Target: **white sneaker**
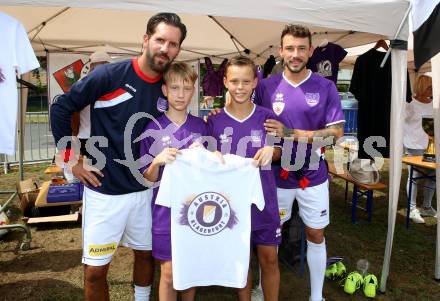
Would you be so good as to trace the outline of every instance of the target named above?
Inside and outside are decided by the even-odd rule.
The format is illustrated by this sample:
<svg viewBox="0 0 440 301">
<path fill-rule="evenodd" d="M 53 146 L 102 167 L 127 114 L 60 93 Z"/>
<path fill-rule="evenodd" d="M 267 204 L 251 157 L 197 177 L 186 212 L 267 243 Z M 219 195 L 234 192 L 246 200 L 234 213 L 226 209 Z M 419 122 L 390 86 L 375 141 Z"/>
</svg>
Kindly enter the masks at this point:
<svg viewBox="0 0 440 301">
<path fill-rule="evenodd" d="M 410 214 L 409 216 L 411 220 L 415 223 L 420 224 L 424 224 L 425 222 L 420 213 L 419 209 L 415 208 L 410 210 Z"/>
<path fill-rule="evenodd" d="M 263 292 L 261 288 L 254 288 L 256 289 L 252 289 L 251 294 L 251 301 L 264 301 L 264 296 Z"/>
<path fill-rule="evenodd" d="M 433 217 L 437 217 L 437 211 L 433 208 L 431 207 L 427 209 L 425 208 L 421 208 L 420 213 L 421 216 Z"/>
</svg>

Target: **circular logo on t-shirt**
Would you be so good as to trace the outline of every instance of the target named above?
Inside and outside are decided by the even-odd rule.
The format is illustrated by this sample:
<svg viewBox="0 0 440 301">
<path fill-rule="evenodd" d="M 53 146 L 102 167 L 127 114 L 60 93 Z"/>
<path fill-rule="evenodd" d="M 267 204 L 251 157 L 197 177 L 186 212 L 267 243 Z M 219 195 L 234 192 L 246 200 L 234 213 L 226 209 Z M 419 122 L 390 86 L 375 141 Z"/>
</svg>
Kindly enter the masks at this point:
<svg viewBox="0 0 440 301">
<path fill-rule="evenodd" d="M 209 236 L 217 234 L 227 227 L 232 228 L 237 222 L 235 215 L 232 210 L 228 201 L 223 195 L 215 192 L 205 192 L 196 196 L 184 209 L 184 218 L 186 217 L 184 224 L 186 224 L 195 232 L 200 235 Z"/>
</svg>

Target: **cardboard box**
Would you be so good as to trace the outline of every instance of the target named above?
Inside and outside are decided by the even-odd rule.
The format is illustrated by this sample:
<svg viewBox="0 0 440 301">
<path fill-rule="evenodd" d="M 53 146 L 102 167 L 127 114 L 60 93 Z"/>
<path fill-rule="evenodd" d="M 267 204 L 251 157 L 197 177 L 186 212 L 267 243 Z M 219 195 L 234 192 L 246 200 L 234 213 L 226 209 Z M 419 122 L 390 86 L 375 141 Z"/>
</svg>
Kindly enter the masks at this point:
<svg viewBox="0 0 440 301">
<path fill-rule="evenodd" d="M 19 201 L 20 209 L 21 209 L 23 213 L 27 210 L 26 209 L 35 205 L 35 202 L 39 193 L 40 189 L 37 182 L 32 179 L 34 178 L 30 178 L 23 181 L 18 182 L 17 185 L 17 189 L 20 202 Z"/>
</svg>

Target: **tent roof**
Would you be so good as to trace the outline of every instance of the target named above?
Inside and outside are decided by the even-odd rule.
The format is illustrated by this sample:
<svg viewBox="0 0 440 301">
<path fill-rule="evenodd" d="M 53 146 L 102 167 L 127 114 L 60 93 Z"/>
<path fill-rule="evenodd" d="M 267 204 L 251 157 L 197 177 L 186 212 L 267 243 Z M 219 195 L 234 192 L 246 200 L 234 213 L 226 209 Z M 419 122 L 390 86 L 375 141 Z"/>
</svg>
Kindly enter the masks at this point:
<svg viewBox="0 0 440 301">
<path fill-rule="evenodd" d="M 131 1 L 109 0 L 105 1 L 89 0 L 72 1 L 58 0 L 34 1 L 30 0 L 16 1 L 4 0 L 1 4 L 10 6 L 0 6 L 0 10 L 16 18 L 23 23 L 31 38 L 36 51 L 68 49 L 82 51 L 106 50 L 110 52 L 140 52 L 141 43 L 148 18 L 159 11 L 173 11 L 179 13 L 188 28 L 188 35 L 182 46 L 183 50 L 179 56 L 180 61 L 209 56 L 229 57 L 246 48 L 250 49 L 253 57 L 260 61 L 264 60 L 272 53 L 276 53 L 282 28 L 288 23 L 300 23 L 310 26 L 314 33 L 314 44 L 319 43 L 324 38 L 330 41 L 334 41 L 344 47 L 352 47 L 377 40 L 381 36 L 390 37 L 394 36 L 409 4 L 408 0 L 340 0 L 291 1 L 273 0 L 269 6 L 266 1 L 254 0 L 213 0 L 207 1 L 185 0 L 169 0 Z M 406 39 L 409 30 L 405 26 L 401 38 Z M 231 40 L 230 35 L 218 25 L 220 24 L 237 39 Z M 46 21 L 46 26 L 40 26 Z"/>
</svg>

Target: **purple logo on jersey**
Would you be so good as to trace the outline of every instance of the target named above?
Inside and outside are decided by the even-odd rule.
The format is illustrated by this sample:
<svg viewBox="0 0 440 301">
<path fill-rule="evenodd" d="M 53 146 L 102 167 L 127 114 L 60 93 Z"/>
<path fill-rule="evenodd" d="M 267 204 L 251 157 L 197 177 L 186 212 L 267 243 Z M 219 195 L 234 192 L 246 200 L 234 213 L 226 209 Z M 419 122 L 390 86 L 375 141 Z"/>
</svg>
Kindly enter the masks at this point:
<svg viewBox="0 0 440 301">
<path fill-rule="evenodd" d="M 211 236 L 219 233 L 226 228 L 232 228 L 237 224 L 238 220 L 227 199 L 221 194 L 214 192 L 205 192 L 198 195 L 188 203 L 183 206 L 181 213 L 180 224 L 189 226 L 196 234 L 207 236 Z"/>
<path fill-rule="evenodd" d="M 320 98 L 320 94 L 318 93 L 305 93 L 305 99 L 307 103 L 310 107 L 312 107 L 316 106 L 319 102 Z"/>
<path fill-rule="evenodd" d="M 166 111 L 167 111 L 168 107 L 168 101 L 165 99 L 161 97 L 160 96 L 157 100 L 157 110 L 162 113 Z"/>
<path fill-rule="evenodd" d="M 284 100 L 284 95 L 281 93 L 276 93 L 274 102 L 272 104 L 273 109 L 274 113 L 278 116 L 281 114 L 284 109 L 285 105 Z"/>
</svg>

